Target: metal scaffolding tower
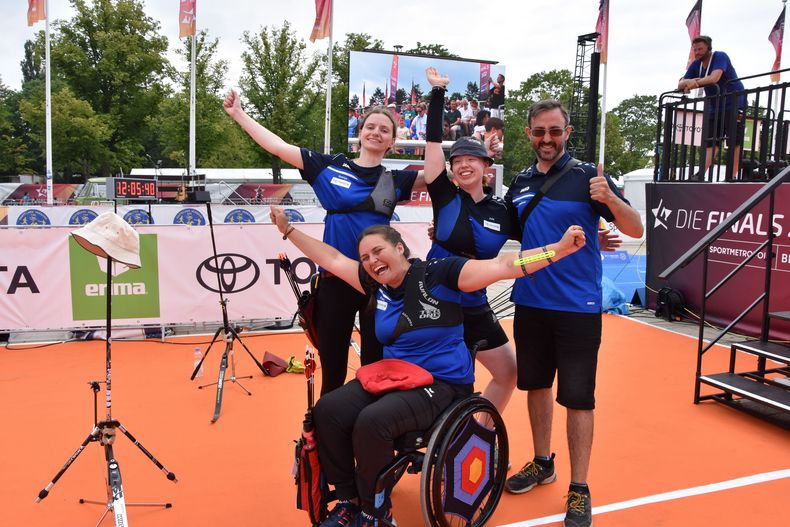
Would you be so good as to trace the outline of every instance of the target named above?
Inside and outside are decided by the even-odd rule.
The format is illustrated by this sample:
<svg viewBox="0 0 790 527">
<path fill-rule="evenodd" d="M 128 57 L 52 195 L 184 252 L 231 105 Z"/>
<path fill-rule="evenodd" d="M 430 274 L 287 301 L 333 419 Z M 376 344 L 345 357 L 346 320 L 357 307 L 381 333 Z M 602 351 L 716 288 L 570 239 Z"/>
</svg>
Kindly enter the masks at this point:
<svg viewBox="0 0 790 527">
<path fill-rule="evenodd" d="M 569 139 L 568 150 L 571 155 L 583 161 L 595 162 L 598 115 L 598 93 L 600 54 L 595 51 L 595 42 L 599 34 L 597 32 L 578 36 L 577 52 L 570 109 L 570 121 L 575 130 Z"/>
</svg>

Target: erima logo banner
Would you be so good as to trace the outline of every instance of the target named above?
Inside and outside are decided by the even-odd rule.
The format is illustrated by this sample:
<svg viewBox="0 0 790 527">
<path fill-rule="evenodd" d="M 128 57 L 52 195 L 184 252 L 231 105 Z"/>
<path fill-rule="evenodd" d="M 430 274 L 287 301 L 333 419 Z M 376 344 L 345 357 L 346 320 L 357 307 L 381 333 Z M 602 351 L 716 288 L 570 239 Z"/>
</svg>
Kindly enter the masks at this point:
<svg viewBox="0 0 790 527">
<path fill-rule="evenodd" d="M 651 210 L 654 216 L 655 220 L 654 224 L 654 228 L 658 228 L 660 226 L 667 230 L 669 229 L 666 223 L 673 211 L 669 209 L 663 205 L 663 197 L 659 203 L 658 207 Z"/>
<path fill-rule="evenodd" d="M 122 263 L 114 262 L 111 270 L 112 278 L 112 314 L 114 319 L 135 318 L 155 318 L 160 316 L 157 243 L 157 234 L 140 234 L 140 247 L 141 269 L 131 269 Z M 103 320 L 106 316 L 107 276 L 107 259 L 92 254 L 81 247 L 69 237 L 69 252 L 72 310 L 73 320 Z"/>
</svg>

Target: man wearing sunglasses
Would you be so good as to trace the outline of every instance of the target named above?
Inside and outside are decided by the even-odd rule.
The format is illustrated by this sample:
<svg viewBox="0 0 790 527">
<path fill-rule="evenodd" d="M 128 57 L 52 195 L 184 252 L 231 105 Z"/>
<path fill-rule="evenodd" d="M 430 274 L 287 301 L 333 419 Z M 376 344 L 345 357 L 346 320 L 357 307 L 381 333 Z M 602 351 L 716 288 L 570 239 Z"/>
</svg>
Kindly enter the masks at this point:
<svg viewBox="0 0 790 527">
<path fill-rule="evenodd" d="M 571 224 L 582 225 L 589 243 L 572 258 L 551 264 L 530 276 L 515 280 L 512 297 L 516 307 L 513 329 L 517 352 L 518 388 L 528 391 L 528 405 L 535 458 L 506 481 L 506 490 L 517 494 L 526 492 L 538 485 L 552 483 L 556 477 L 550 443 L 553 411 L 553 382 L 557 376 L 557 402 L 567 409 L 567 430 L 571 475 L 564 526 L 569 527 L 590 526 L 592 521 L 590 492 L 586 482 L 592 446 L 594 394 L 598 350 L 601 338 L 602 270 L 597 231 L 601 217 L 617 226 L 623 233 L 636 238 L 641 237 L 643 230 L 640 216 L 621 195 L 602 167 L 572 159 L 566 151 L 566 143 L 572 131 L 567 111 L 558 101 L 544 99 L 529 109 L 527 134 L 536 154 L 536 162 L 514 178 L 505 198 L 513 216 L 513 224 L 520 232 L 522 247 L 543 247 Z M 554 181 L 544 194 L 540 192 L 547 180 Z"/>
</svg>

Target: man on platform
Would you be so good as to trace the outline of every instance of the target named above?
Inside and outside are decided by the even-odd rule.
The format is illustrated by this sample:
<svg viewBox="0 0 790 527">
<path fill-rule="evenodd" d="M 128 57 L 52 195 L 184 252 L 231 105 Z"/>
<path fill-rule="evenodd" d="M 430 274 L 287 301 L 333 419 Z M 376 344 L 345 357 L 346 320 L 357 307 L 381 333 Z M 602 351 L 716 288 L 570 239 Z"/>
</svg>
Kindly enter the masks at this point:
<svg viewBox="0 0 790 527">
<path fill-rule="evenodd" d="M 614 222 L 621 232 L 633 237 L 640 238 L 644 229 L 639 214 L 623 197 L 601 167 L 575 161 L 566 152 L 566 143 L 572 131 L 567 111 L 558 101 L 544 99 L 529 109 L 527 134 L 537 155 L 536 163 L 514 177 L 505 199 L 513 215 L 513 225 L 521 229 L 521 247 L 544 247 L 566 224 L 582 225 L 587 237 L 588 245 L 577 253 L 574 262 L 558 262 L 515 282 L 512 295 L 516 308 L 513 327 L 517 354 L 518 388 L 528 391 L 528 405 L 535 458 L 507 480 L 506 489 L 512 493 L 524 493 L 538 485 L 554 482 L 556 477 L 550 443 L 553 412 L 553 382 L 557 376 L 557 402 L 567 409 L 567 433 L 571 467 L 571 480 L 567 498 L 566 527 L 591 526 L 591 501 L 587 478 L 592 446 L 594 395 L 598 350 L 601 336 L 602 270 L 597 231 L 601 217 Z M 558 178 L 531 210 L 526 210 L 546 181 L 559 173 Z"/>
<path fill-rule="evenodd" d="M 734 148 L 732 170 L 725 175 L 725 179 L 738 179 L 741 146 L 744 134 L 744 121 L 742 110 L 746 104 L 746 96 L 743 92 L 744 88 L 727 54 L 721 51 L 712 52 L 712 38 L 700 35 L 691 41 L 695 58 L 678 84 L 678 89 L 685 92 L 702 87 L 706 94 L 704 137 L 706 151 L 704 169 L 690 177 L 691 180 L 702 180 L 705 172 L 709 169 L 716 154 L 716 147 L 720 145 L 724 137 L 728 137 L 728 146 Z M 733 92 L 741 92 L 741 95 L 732 95 Z"/>
</svg>

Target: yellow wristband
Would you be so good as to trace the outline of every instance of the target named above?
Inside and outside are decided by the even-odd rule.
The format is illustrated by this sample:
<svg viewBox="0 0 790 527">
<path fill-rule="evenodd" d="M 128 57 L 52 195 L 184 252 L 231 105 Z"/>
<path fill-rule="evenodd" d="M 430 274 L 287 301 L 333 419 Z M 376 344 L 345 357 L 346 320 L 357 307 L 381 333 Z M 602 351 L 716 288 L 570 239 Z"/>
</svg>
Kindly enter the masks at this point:
<svg viewBox="0 0 790 527">
<path fill-rule="evenodd" d="M 556 255 L 555 251 L 551 250 L 545 250 L 544 248 L 544 252 L 538 253 L 533 255 L 525 256 L 521 256 L 521 250 L 519 253 L 520 258 L 514 260 L 513 265 L 516 266 L 522 266 L 522 270 L 525 264 L 535 263 L 544 260 L 549 260 L 549 262 L 553 263 L 552 257 Z"/>
</svg>

